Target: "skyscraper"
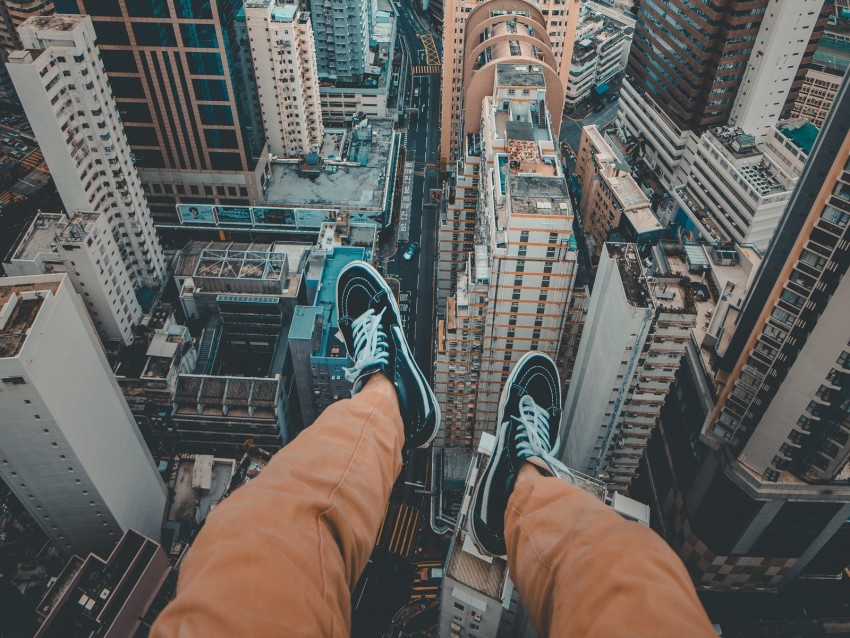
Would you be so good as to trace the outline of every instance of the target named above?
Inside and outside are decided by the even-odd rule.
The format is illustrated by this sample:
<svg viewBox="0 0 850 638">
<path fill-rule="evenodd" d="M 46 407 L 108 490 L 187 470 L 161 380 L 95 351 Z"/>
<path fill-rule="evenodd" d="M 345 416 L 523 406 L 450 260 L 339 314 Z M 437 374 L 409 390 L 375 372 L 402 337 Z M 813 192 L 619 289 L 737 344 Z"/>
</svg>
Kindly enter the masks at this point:
<svg viewBox="0 0 850 638">
<path fill-rule="evenodd" d="M 245 4 L 246 19 L 261 107 L 270 152 L 280 157 L 298 158 L 319 150 L 322 142 L 323 129 L 316 61 L 316 49 L 309 15 L 296 5 L 279 4 L 277 0 L 251 0 Z"/>
<path fill-rule="evenodd" d="M 570 69 L 575 33 L 579 15 L 579 0 L 485 0 L 446 0 L 443 36 L 443 62 L 441 108 L 440 166 L 445 169 L 453 162 L 463 158 L 463 137 L 467 132 L 477 130 L 480 116 L 479 105 L 484 95 L 492 95 L 495 65 L 515 57 L 518 62 L 535 63 L 545 69 L 550 95 L 550 111 L 559 115 L 552 118 L 556 136 L 560 129 L 560 114 Z M 560 89 L 554 80 L 556 76 L 560 81 Z"/>
<path fill-rule="evenodd" d="M 492 94 L 482 97 L 478 131 L 465 135 L 464 164 L 456 183 L 470 186 L 478 193 L 467 201 L 450 197 L 448 207 L 469 206 L 472 221 L 472 248 L 460 256 L 462 265 L 456 276 L 456 290 L 447 297 L 446 316 L 438 324 L 435 392 L 442 408 L 442 442 L 448 446 L 460 446 L 472 450 L 482 432 L 495 430 L 499 395 L 514 361 L 527 350 L 538 350 L 557 357 L 577 270 L 577 254 L 573 234 L 573 211 L 557 148 L 553 122 L 560 117 L 560 102 L 554 117 L 546 105 L 563 98 L 562 84 L 549 66 L 511 59 L 494 66 Z M 443 223 L 440 228 L 440 250 L 452 240 L 453 231 Z"/>
<path fill-rule="evenodd" d="M 660 518 L 659 528 L 682 558 L 698 585 L 710 587 L 784 587 L 798 577 L 836 577 L 848 563 L 850 500 L 847 462 L 850 457 L 848 405 L 850 342 L 846 313 L 850 299 L 848 232 L 850 225 L 850 86 L 846 77 L 763 262 L 744 300 L 714 314 L 723 331 L 710 353 L 688 358 L 663 409 L 659 432 L 648 447 L 648 466 Z M 714 356 L 715 366 L 705 365 L 706 354 Z"/>
<path fill-rule="evenodd" d="M 687 162 L 688 148 L 702 130 L 728 123 L 743 127 L 748 134 L 764 136 L 779 118 L 786 102 L 799 87 L 813 51 L 810 43 L 816 27 L 826 22 L 826 16 L 820 17 L 824 0 L 801 0 L 797 3 L 777 0 L 725 0 L 719 3 L 700 0 L 652 0 L 641 3 L 621 101 L 620 127 L 628 136 L 645 140 L 648 163 L 658 170 L 665 181 L 675 184 L 682 162 Z"/>
<path fill-rule="evenodd" d="M 84 309 L 65 274 L 0 278 L 0 424 L 0 475 L 48 538 L 67 553 L 108 552 L 130 527 L 158 540 L 167 491 L 132 417 Z"/>
<path fill-rule="evenodd" d="M 850 458 L 850 420 L 847 401 L 850 396 L 850 332 L 844 317 L 850 304 L 850 279 L 844 278 L 850 263 L 846 240 L 850 216 L 850 98 L 846 79 L 832 112 L 793 195 L 750 294 L 737 321 L 721 369 L 729 372 L 704 437 L 711 443 L 728 445 L 741 462 L 765 480 L 777 480 L 783 473 L 814 481 L 833 480 Z"/>
<path fill-rule="evenodd" d="M 12 52 L 8 61 L 8 68 L 68 214 L 103 214 L 109 235 L 95 266 L 102 271 L 109 271 L 116 291 L 128 282 L 135 288 L 158 286 L 163 277 L 166 265 L 144 193 L 132 160 L 132 156 L 116 104 L 110 93 L 105 69 L 95 45 L 95 33 L 87 17 L 54 15 L 30 18 L 18 28 L 24 50 Z M 120 261 L 119 272 L 113 272 L 113 265 Z M 95 238 L 87 237 L 89 247 Z M 125 324 L 121 332 L 133 326 Z"/>
<path fill-rule="evenodd" d="M 254 204 L 262 201 L 263 189 L 267 183 L 268 153 L 250 57 L 242 0 L 181 0 L 171 3 L 156 0 L 97 2 L 62 0 L 55 3 L 59 13 L 90 14 L 111 87 L 153 214 L 159 221 L 175 220 L 175 202 L 187 200 L 197 203 Z"/>
<path fill-rule="evenodd" d="M 696 317 L 695 303 L 678 276 L 647 279 L 636 245 L 607 243 L 603 248 L 575 365 L 575 372 L 565 400 L 562 422 L 563 459 L 568 466 L 595 477 L 603 477 L 612 489 L 625 493 L 636 474 L 643 452 L 682 358 Z"/>
<path fill-rule="evenodd" d="M 452 294 L 466 255 L 472 250 L 476 220 L 475 213 L 480 186 L 479 179 L 482 133 L 481 128 L 483 99 L 492 95 L 499 84 L 497 69 L 505 65 L 534 66 L 536 78 L 543 78 L 545 89 L 531 85 L 512 90 L 516 100 L 525 99 L 533 92 L 541 101 L 534 110 L 541 114 L 548 109 L 553 140 L 558 138 L 566 84 L 558 74 L 559 58 L 555 55 L 554 38 L 547 30 L 547 20 L 553 17 L 544 13 L 531 2 L 506 3 L 492 0 L 482 3 L 460 0 L 446 3 L 447 16 L 456 15 L 447 24 L 445 34 L 453 32 L 448 25 L 455 24 L 456 38 L 444 35 L 444 57 L 441 122 L 441 161 L 451 161 L 450 172 L 454 175 L 448 184 L 445 211 L 439 227 L 437 281 L 439 315 L 444 315 L 448 296 Z M 563 38 L 566 25 L 551 26 Z M 566 8 L 559 8 L 557 16 L 567 19 Z M 569 52 L 565 69 L 569 67 Z"/>
<path fill-rule="evenodd" d="M 341 82 L 359 83 L 365 74 L 370 32 L 370 2 L 366 0 L 312 0 L 310 4 L 315 37 L 318 72 L 321 78 Z"/>
</svg>

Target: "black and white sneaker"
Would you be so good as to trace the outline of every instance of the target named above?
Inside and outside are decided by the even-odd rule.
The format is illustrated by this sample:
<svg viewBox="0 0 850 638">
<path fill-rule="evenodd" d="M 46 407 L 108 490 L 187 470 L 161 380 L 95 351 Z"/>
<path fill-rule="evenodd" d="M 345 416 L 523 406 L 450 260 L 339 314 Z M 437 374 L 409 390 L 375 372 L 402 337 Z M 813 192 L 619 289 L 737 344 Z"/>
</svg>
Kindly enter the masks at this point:
<svg viewBox="0 0 850 638">
<path fill-rule="evenodd" d="M 346 378 L 352 382 L 352 395 L 357 393 L 371 374 L 382 372 L 394 385 L 397 390 L 401 414 L 405 427 L 405 448 L 428 447 L 438 431 L 440 423 L 440 411 L 434 394 L 415 360 L 403 331 L 399 308 L 387 283 L 374 267 L 362 260 L 346 264 L 337 278 L 337 300 L 340 331 L 354 365 L 346 371 Z"/>
<path fill-rule="evenodd" d="M 502 391 L 499 407 L 495 450 L 483 472 L 478 476 L 469 515 L 469 530 L 476 544 L 483 553 L 495 556 L 505 556 L 504 520 L 509 497 L 513 491 L 518 472 L 524 463 L 531 462 L 542 472 L 559 477 L 573 478 L 571 471 L 553 456 L 559 444 L 557 435 L 562 408 L 561 385 L 556 365 L 548 355 L 537 352 L 528 352 L 516 363 Z"/>
</svg>

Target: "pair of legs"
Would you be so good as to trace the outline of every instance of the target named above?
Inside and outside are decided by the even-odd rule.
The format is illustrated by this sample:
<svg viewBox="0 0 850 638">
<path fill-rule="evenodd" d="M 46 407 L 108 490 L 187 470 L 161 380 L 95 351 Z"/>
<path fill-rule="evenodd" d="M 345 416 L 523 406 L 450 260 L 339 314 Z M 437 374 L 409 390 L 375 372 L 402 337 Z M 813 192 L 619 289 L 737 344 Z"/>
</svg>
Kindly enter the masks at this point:
<svg viewBox="0 0 850 638">
<path fill-rule="evenodd" d="M 394 352 L 374 370 L 375 351 L 364 357 L 353 342 L 355 365 L 364 364 L 355 383 L 356 396 L 330 406 L 317 421 L 278 454 L 256 479 L 230 496 L 210 516 L 182 565 L 177 596 L 154 625 L 153 636 L 223 635 L 348 636 L 350 629 L 351 593 L 370 557 L 394 482 L 401 471 L 403 447 L 413 441 L 426 446 L 436 425 L 427 410 L 410 408 L 418 387 L 393 360 Z M 515 468 L 504 509 L 503 534 L 511 575 L 538 635 L 601 636 L 715 636 L 683 566 L 669 548 L 651 531 L 625 520 L 578 488 L 551 476 L 547 465 L 531 461 Z M 361 345 L 392 339 L 392 325 L 385 330 L 361 323 L 349 336 Z"/>
</svg>

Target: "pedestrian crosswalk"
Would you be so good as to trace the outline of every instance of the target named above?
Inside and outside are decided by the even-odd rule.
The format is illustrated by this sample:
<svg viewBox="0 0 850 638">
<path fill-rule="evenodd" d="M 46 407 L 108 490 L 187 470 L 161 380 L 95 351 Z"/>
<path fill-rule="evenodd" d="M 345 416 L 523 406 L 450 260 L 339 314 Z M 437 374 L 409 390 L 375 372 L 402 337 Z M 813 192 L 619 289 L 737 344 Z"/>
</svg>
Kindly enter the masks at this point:
<svg viewBox="0 0 850 638">
<path fill-rule="evenodd" d="M 412 67 L 412 71 L 414 75 L 436 74 L 440 74 L 442 69 L 442 64 L 429 64 L 427 65 L 416 65 Z"/>
<path fill-rule="evenodd" d="M 20 159 L 20 164 L 28 170 L 37 169 L 41 170 L 44 172 L 48 172 L 46 167 L 42 153 L 39 148 L 33 152 L 21 160 Z"/>
<path fill-rule="evenodd" d="M 0 193 L 0 205 L 4 205 L 16 203 L 22 201 L 26 198 L 19 194 L 13 191 L 8 190 Z"/>
</svg>

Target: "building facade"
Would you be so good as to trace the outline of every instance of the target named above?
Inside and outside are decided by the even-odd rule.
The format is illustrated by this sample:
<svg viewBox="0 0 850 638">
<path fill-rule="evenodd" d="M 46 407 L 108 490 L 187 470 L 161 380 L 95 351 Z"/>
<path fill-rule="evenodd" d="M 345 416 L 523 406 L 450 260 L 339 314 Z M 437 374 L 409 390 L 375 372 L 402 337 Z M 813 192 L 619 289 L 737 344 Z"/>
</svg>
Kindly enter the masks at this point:
<svg viewBox="0 0 850 638">
<path fill-rule="evenodd" d="M 579 21 L 577 27 L 565 97 L 565 107 L 572 107 L 597 94 L 597 88 L 603 91 L 606 83 L 625 71 L 628 59 L 633 32 L 633 20 L 631 25 L 614 17 L 614 12 L 601 13 L 594 4 L 581 4 Z"/>
<path fill-rule="evenodd" d="M 691 293 L 680 277 L 655 277 L 650 283 L 645 274 L 636 245 L 607 243 L 604 247 L 590 299 L 586 326 L 582 334 L 572 380 L 565 401 L 561 427 L 563 446 L 562 458 L 568 466 L 604 480 L 612 490 L 626 493 L 637 472 L 644 451 L 685 350 L 691 329 L 696 323 L 696 308 Z"/>
<path fill-rule="evenodd" d="M 440 156 L 440 168 L 453 171 L 455 162 L 463 158 L 463 139 L 465 134 L 478 129 L 480 116 L 479 106 L 484 95 L 492 95 L 495 65 L 514 57 L 519 62 L 540 64 L 546 68 L 547 83 L 551 91 L 549 106 L 551 113 L 560 113 L 563 105 L 564 88 L 567 84 L 576 28 L 579 17 L 579 0 L 522 0 L 518 2 L 498 0 L 445 0 L 444 5 Z M 560 129 L 560 117 L 552 119 L 556 134 Z"/>
<path fill-rule="evenodd" d="M 807 117 L 815 126 L 822 127 L 840 86 L 842 79 L 850 66 L 850 21 L 842 13 L 842 7 L 836 3 L 835 13 L 830 19 L 825 28 L 797 96 L 791 108 L 791 117 Z"/>
<path fill-rule="evenodd" d="M 255 0 L 245 4 L 245 14 L 254 67 L 269 152 L 279 157 L 300 158 L 320 150 L 324 130 L 320 103 L 315 44 L 309 14 L 293 4 L 279 4 L 277 0 Z"/>
<path fill-rule="evenodd" d="M 630 174 L 630 167 L 612 148 L 595 126 L 588 126 L 583 129 L 576 157 L 575 174 L 578 179 L 581 195 L 580 206 L 584 230 L 590 244 L 589 248 L 592 254 L 597 257 L 602 253 L 605 242 L 619 240 L 648 244 L 660 236 L 664 229 L 652 210 L 650 200 Z"/>
<path fill-rule="evenodd" d="M 435 393 L 441 406 L 443 423 L 440 435 L 443 445 L 472 449 L 482 432 L 494 432 L 500 392 L 514 362 L 527 350 L 538 350 L 557 358 L 577 271 L 577 254 L 573 231 L 573 212 L 547 104 L 546 72 L 539 65 L 497 64 L 493 96 L 483 98 L 480 131 L 466 136 L 464 174 L 478 181 L 477 205 L 470 202 L 474 223 L 472 249 L 461 255 L 463 265 L 456 275 L 456 289 L 447 297 L 445 318 L 438 321 Z M 439 227 L 440 253 L 458 241 L 448 219 Z M 455 213 L 447 206 L 447 216 Z"/>
<path fill-rule="evenodd" d="M 78 213 L 74 215 L 40 213 L 36 216 L 3 268 L 8 276 L 30 276 L 40 274 L 67 273 L 76 292 L 84 302 L 92 322 L 104 342 L 117 342 L 124 345 L 130 344 L 134 337 L 134 331 L 143 314 L 118 244 L 104 213 Z"/>
<path fill-rule="evenodd" d="M 338 313 L 336 305 L 336 282 L 341 269 L 350 262 L 367 258 L 363 247 L 334 246 L 324 258 L 320 266 L 321 272 L 312 305 L 296 307 L 287 342 L 288 356 L 291 360 L 286 367 L 292 369 L 293 387 L 297 392 L 287 398 L 287 402 L 297 402 L 300 407 L 300 423 L 291 426 L 297 430 L 310 426 L 325 409 L 337 401 L 350 396 L 351 384 L 345 377 L 345 368 L 350 366 L 351 360 L 344 343 L 338 336 Z"/>
<path fill-rule="evenodd" d="M 662 0 L 642 4 L 638 12 L 635 34 L 623 90 L 618 125 L 625 139 L 639 140 L 648 164 L 658 172 L 663 182 L 672 185 L 681 181 L 680 174 L 686 168 L 698 136 L 703 130 L 728 124 L 753 128 L 744 132 L 760 138 L 766 135 L 782 114 L 785 102 L 793 102 L 817 44 L 817 35 L 826 21 L 823 0 L 808 0 L 792 3 L 769 0 L 710 2 L 699 0 Z"/>
<path fill-rule="evenodd" d="M 158 539 L 167 491 L 119 388 L 85 310 L 65 275 L 44 275 L 31 277 L 11 277 L 0 280 L 0 420 L 6 426 L 0 439 L 0 476 L 53 543 L 67 553 L 109 552 L 130 527 Z"/>
<path fill-rule="evenodd" d="M 93 552 L 84 559 L 77 555 L 73 556 L 38 605 L 37 610 L 42 623 L 35 634 L 36 638 L 45 638 L 66 632 L 72 627 L 88 627 L 95 636 L 129 636 L 149 632 L 153 622 L 175 594 L 178 573 L 160 544 L 133 530 L 128 530 L 113 551 L 105 559 Z"/>
<path fill-rule="evenodd" d="M 765 251 L 770 243 L 802 169 L 804 159 L 789 158 L 787 147 L 805 156 L 805 149 L 798 146 L 793 139 L 782 132 L 792 129 L 772 128 L 766 143 L 757 144 L 754 136 L 737 127 L 717 127 L 700 135 L 687 175 L 683 175 L 684 183 L 673 188 L 673 198 L 680 210 L 688 216 L 702 239 L 717 243 L 752 243 L 761 251 Z M 815 129 L 808 137 L 818 135 Z"/>
<path fill-rule="evenodd" d="M 367 0 L 313 0 L 310 4 L 311 15 L 314 29 L 319 76 L 324 79 L 357 83 L 362 80 L 366 70 L 367 54 L 369 47 L 371 14 L 370 7 L 371 3 Z"/>
<path fill-rule="evenodd" d="M 91 21 L 83 16 L 56 16 L 29 18 L 18 29 L 24 49 L 10 54 L 7 67 L 18 91 L 19 97 L 39 143 L 64 206 L 69 213 L 100 213 L 104 215 L 119 250 L 117 257 L 124 265 L 134 288 L 155 287 L 162 281 L 166 266 L 146 197 L 134 165 L 134 160 L 116 102 L 112 96 L 104 65 L 95 43 L 96 34 Z"/>
<path fill-rule="evenodd" d="M 762 265 L 745 298 L 722 315 L 724 333 L 710 352 L 712 365 L 701 367 L 697 358 L 685 368 L 663 412 L 661 436 L 650 444 L 649 466 L 661 508 L 660 519 L 668 539 L 684 561 L 698 586 L 717 588 L 783 588 L 799 578 L 836 578 L 848 562 L 850 492 L 846 464 L 848 457 L 847 381 L 848 331 L 842 317 L 847 307 L 847 230 L 850 217 L 850 97 L 846 80 L 795 190 Z"/>
<path fill-rule="evenodd" d="M 209 2 L 134 2 L 127 0 L 94 3 L 81 0 L 61 0 L 54 2 L 58 13 L 90 15 L 111 88 L 153 213 L 157 221 L 173 222 L 176 202 L 185 201 L 239 205 L 260 203 L 268 177 L 268 155 L 241 0 L 216 0 Z"/>
</svg>

